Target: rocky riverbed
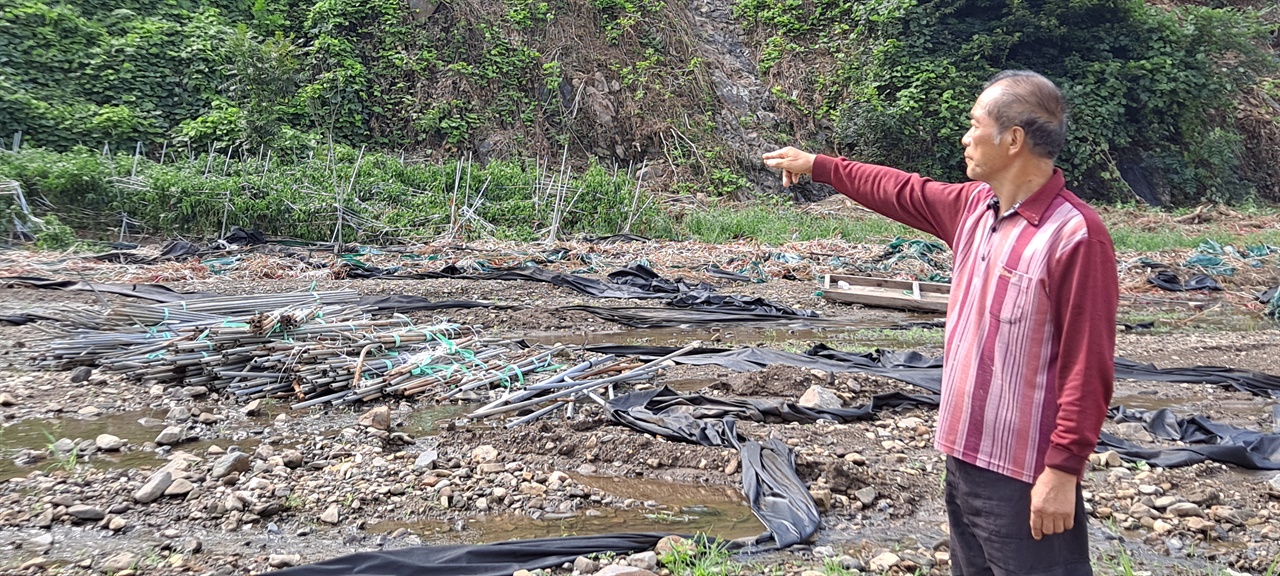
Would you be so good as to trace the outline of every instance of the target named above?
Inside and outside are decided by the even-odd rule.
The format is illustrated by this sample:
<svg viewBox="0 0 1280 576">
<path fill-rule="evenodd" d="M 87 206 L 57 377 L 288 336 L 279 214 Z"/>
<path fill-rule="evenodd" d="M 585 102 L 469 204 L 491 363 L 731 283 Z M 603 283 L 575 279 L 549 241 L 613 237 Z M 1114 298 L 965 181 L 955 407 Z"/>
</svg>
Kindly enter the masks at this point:
<svg viewBox="0 0 1280 576">
<path fill-rule="evenodd" d="M 48 328 L 37 325 L 0 327 L 0 475 L 0 567 L 17 574 L 242 574 L 307 563 L 351 552 L 430 544 L 487 542 L 531 537 L 635 531 L 710 534 L 728 539 L 757 535 L 763 528 L 742 501 L 738 454 L 730 450 L 676 443 L 611 424 L 595 406 L 579 407 L 572 418 L 552 416 L 507 430 L 498 420 L 470 420 L 466 403 L 438 405 L 426 399 L 294 411 L 277 399 L 245 404 L 202 387 L 148 388 L 90 370 L 31 372 L 24 361 Z M 741 560 L 744 573 L 949 574 L 941 490 L 943 460 L 932 448 L 933 412 L 914 408 L 853 424 L 739 424 L 749 438 L 778 438 L 796 451 L 798 471 L 824 514 L 815 542 Z M 1173 470 L 1126 464 L 1113 454 L 1098 454 L 1085 479 L 1085 489 L 1099 574 L 1126 560 L 1150 574 L 1265 573 L 1280 554 L 1280 478 L 1212 462 Z M 836 305 L 816 297 L 811 283 L 779 280 L 724 289 L 822 312 L 829 320 L 815 325 L 628 330 L 586 314 L 555 309 L 572 304 L 635 306 L 635 301 L 592 300 L 562 288 L 524 282 L 292 280 L 237 281 L 217 277 L 173 284 L 173 288 L 235 294 L 346 288 L 366 293 L 412 293 L 434 299 L 490 299 L 524 307 L 448 313 L 450 320 L 530 342 L 683 344 L 695 340 L 796 350 L 818 341 L 840 348 L 910 348 L 940 354 L 940 331 L 886 331 L 881 327 L 921 318 L 901 313 Z M 1176 319 L 1154 332 L 1121 334 L 1118 354 L 1164 366 L 1207 364 L 1280 372 L 1280 330 L 1255 322 L 1256 311 L 1185 318 L 1179 304 L 1162 307 L 1130 300 L 1124 313 Z M 670 366 L 645 386 L 662 385 L 718 396 L 797 399 L 817 386 L 845 405 L 863 404 L 874 394 L 910 388 L 886 377 L 822 373 L 778 365 L 752 374 L 711 367 Z M 1274 402 L 1212 385 L 1118 382 L 1115 403 L 1201 414 L 1226 423 L 1271 432 Z M 119 296 L 6 288 L 0 312 L 101 307 Z M 625 558 L 586 559 L 550 572 L 637 574 L 667 570 L 652 553 Z M 1107 423 L 1107 430 L 1127 440 L 1159 445 L 1134 425 Z M 415 314 L 424 321 L 447 314 Z M 585 356 L 571 350 L 566 362 Z"/>
</svg>

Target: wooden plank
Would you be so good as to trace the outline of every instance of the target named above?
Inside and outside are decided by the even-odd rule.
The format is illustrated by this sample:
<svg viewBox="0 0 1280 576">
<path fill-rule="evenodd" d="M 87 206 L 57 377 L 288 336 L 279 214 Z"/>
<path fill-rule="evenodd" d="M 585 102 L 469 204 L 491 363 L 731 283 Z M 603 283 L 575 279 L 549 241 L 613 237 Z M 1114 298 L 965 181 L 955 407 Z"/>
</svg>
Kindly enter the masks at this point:
<svg viewBox="0 0 1280 576">
<path fill-rule="evenodd" d="M 842 281 L 853 286 L 859 286 L 889 288 L 903 290 L 913 290 L 917 284 L 921 293 L 950 294 L 950 285 L 941 283 L 918 281 L 920 282 L 879 278 L 841 275 L 824 275 L 823 287 L 827 288 Z"/>
<path fill-rule="evenodd" d="M 823 297 L 833 301 L 922 312 L 945 313 L 949 296 L 949 285 L 937 283 L 905 281 L 875 278 L 833 275 L 825 275 L 821 283 L 823 290 Z M 848 287 L 839 287 L 842 280 Z"/>
</svg>

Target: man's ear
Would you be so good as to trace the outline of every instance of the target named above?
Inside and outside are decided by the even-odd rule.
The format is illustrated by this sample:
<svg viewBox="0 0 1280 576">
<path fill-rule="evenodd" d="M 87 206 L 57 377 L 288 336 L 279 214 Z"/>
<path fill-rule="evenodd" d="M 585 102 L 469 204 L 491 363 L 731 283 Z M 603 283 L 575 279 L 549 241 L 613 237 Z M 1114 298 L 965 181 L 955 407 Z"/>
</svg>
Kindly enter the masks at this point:
<svg viewBox="0 0 1280 576">
<path fill-rule="evenodd" d="M 1020 126 L 1013 126 L 1007 131 L 1006 136 L 1008 148 L 1008 152 L 1012 155 L 1016 154 L 1024 150 L 1027 144 L 1025 130 Z"/>
</svg>

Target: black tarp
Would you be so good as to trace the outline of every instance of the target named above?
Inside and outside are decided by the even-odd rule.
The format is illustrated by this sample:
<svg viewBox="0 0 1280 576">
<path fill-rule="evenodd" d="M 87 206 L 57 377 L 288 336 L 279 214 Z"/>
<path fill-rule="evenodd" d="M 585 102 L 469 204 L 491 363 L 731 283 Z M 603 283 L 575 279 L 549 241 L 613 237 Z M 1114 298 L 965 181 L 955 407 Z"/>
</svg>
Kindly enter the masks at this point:
<svg viewBox="0 0 1280 576">
<path fill-rule="evenodd" d="M 0 277 L 0 285 L 8 287 L 21 287 L 75 291 L 86 291 L 141 298 L 158 302 L 174 302 L 199 298 L 215 297 L 217 294 L 198 292 L 178 292 L 160 284 L 113 284 L 66 280 L 56 280 L 34 277 Z"/>
<path fill-rule="evenodd" d="M 662 277 L 647 266 L 635 264 L 608 274 L 607 281 L 571 274 L 550 271 L 535 265 L 486 271 L 466 271 L 455 265 L 446 265 L 438 271 L 404 273 L 353 263 L 347 275 L 354 278 L 407 279 L 445 278 L 471 280 L 515 280 L 544 282 L 573 290 L 586 295 L 602 298 L 665 300 L 668 305 L 679 308 L 702 310 L 712 310 L 729 313 L 769 314 L 802 317 L 817 317 L 817 312 L 797 309 L 758 298 L 722 295 L 716 294 L 714 286 L 704 283 L 691 284 L 680 278 L 670 279 Z"/>
<path fill-rule="evenodd" d="M 728 416 L 761 421 L 810 422 L 823 418 L 840 421 L 861 419 L 878 409 L 889 407 L 935 407 L 941 384 L 942 360 L 910 352 L 849 353 L 818 345 L 803 355 L 758 348 L 694 350 L 671 361 L 688 364 L 717 365 L 740 371 L 758 370 L 774 363 L 835 372 L 857 372 L 881 375 L 915 385 L 934 394 L 926 396 L 877 396 L 869 406 L 835 411 L 808 410 L 788 403 L 759 400 L 708 399 L 687 395 L 676 399 L 659 395 L 659 410 L 679 402 L 683 409 L 671 414 L 672 420 L 651 419 L 662 423 L 675 432 L 644 431 L 701 443 L 698 434 L 721 435 L 714 427 L 709 432 L 691 419 Z M 1168 411 L 1145 412 L 1115 406 L 1111 415 L 1121 422 L 1140 421 L 1157 437 L 1193 445 L 1182 447 L 1144 448 L 1105 433 L 1100 439 L 1098 450 L 1115 450 L 1123 457 L 1167 467 L 1193 464 L 1209 459 L 1254 469 L 1280 469 L 1280 434 L 1269 434 L 1228 426 L 1194 414 L 1183 421 Z M 1251 371 L 1216 367 L 1190 367 L 1161 369 L 1117 357 L 1116 378 L 1185 383 L 1206 383 L 1226 386 L 1259 395 L 1270 396 L 1280 389 L 1280 377 Z M 587 349 L 602 353 L 660 358 L 676 350 L 668 347 L 614 346 L 592 346 Z M 628 427 L 637 425 L 620 418 Z"/>
<path fill-rule="evenodd" d="M 128 250 L 119 250 L 88 257 L 95 260 L 128 264 L 149 264 L 193 257 L 200 257 L 234 248 L 240 248 L 267 244 L 267 239 L 263 232 L 235 227 L 227 236 L 210 244 L 203 248 L 193 243 L 182 240 L 171 241 L 165 244 L 160 254 L 153 256 Z"/>
<path fill-rule="evenodd" d="M 281 576 L 397 576 L 420 575 L 459 576 L 509 576 L 517 571 L 557 567 L 567 562 L 571 563 L 580 556 L 596 553 L 630 554 L 652 549 L 665 534 L 647 533 L 620 533 L 595 536 L 571 536 L 512 541 L 477 545 L 451 545 L 412 547 L 385 551 L 365 552 L 338 557 L 313 564 L 283 569 L 272 573 Z"/>
<path fill-rule="evenodd" d="M 1167 291 L 1192 291 L 1199 290 L 1222 291 L 1222 286 L 1209 276 L 1202 274 L 1197 274 L 1189 278 L 1186 282 L 1182 282 L 1178 276 L 1171 271 L 1163 270 L 1147 280 L 1149 283 Z"/>
</svg>

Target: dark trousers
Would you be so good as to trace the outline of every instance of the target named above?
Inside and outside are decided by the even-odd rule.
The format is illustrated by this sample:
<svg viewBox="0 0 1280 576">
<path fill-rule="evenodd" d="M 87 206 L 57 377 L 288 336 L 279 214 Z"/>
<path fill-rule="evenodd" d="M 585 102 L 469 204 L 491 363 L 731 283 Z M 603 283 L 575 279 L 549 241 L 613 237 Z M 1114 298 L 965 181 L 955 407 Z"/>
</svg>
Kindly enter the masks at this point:
<svg viewBox="0 0 1280 576">
<path fill-rule="evenodd" d="M 946 466 L 945 499 L 950 530 L 950 560 L 953 576 L 1092 576 L 1087 533 L 1087 519 L 1078 483 L 1074 527 L 1067 532 L 1044 536 L 1039 542 L 1032 537 L 1029 522 L 1032 485 L 948 456 Z"/>
</svg>

